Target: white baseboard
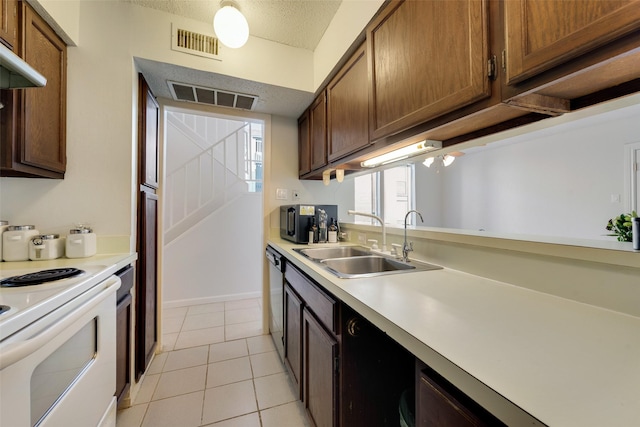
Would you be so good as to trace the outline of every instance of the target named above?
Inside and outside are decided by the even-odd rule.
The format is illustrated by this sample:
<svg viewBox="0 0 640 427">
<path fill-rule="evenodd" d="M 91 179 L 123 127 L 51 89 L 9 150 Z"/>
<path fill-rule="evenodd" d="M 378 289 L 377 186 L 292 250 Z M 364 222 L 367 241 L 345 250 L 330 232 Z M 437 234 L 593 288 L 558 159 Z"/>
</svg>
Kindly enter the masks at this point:
<svg viewBox="0 0 640 427">
<path fill-rule="evenodd" d="M 165 309 L 181 307 L 201 304 L 205 304 L 239 300 L 243 299 L 262 298 L 262 292 L 258 291 L 252 292 L 238 294 L 234 294 L 215 296 L 198 298 L 186 299 L 167 301 L 163 301 L 162 308 Z"/>
</svg>

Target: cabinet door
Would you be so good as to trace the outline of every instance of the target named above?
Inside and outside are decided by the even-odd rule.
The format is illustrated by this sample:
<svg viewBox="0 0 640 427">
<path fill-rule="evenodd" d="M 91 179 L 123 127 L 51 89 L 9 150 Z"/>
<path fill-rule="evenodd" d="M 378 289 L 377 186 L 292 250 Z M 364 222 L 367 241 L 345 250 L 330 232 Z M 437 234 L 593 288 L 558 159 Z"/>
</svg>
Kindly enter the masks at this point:
<svg viewBox="0 0 640 427">
<path fill-rule="evenodd" d="M 66 47 L 64 43 L 45 22 L 30 7 L 24 6 L 24 39 L 22 45 L 23 59 L 48 79 L 45 88 L 23 90 L 24 108 L 23 125 L 22 129 L 24 133 L 22 150 L 23 154 L 22 163 L 52 171 L 64 173 L 66 166 Z"/>
<path fill-rule="evenodd" d="M 284 292 L 284 313 L 285 323 L 284 327 L 285 363 L 292 379 L 298 391 L 298 398 L 302 398 L 302 323 L 302 302 L 287 282 Z"/>
<path fill-rule="evenodd" d="M 16 48 L 18 19 L 17 14 L 17 0 L 0 0 L 0 41 L 2 42 L 11 49 Z"/>
<path fill-rule="evenodd" d="M 298 120 L 298 138 L 299 160 L 299 177 L 311 171 L 310 133 L 310 126 L 309 111 L 307 110 Z"/>
<path fill-rule="evenodd" d="M 303 383 L 305 409 L 316 427 L 332 427 L 338 425 L 338 344 L 334 337 L 327 332 L 311 312 L 305 307 L 303 311 L 303 337 L 304 346 L 303 354 L 304 358 L 303 365 L 304 372 Z"/>
<path fill-rule="evenodd" d="M 424 0 L 393 0 L 386 8 L 367 28 L 367 46 L 371 79 L 370 86 L 370 136 L 374 141 L 427 121 L 489 96 L 490 88 L 487 66 L 489 57 L 488 46 L 487 2 L 483 0 Z"/>
<path fill-rule="evenodd" d="M 146 369 L 154 353 L 157 342 L 157 239 L 158 203 L 158 196 L 148 189 L 141 186 L 139 205 L 138 230 L 138 246 L 139 258 L 138 279 L 136 289 L 136 374 L 138 379 Z"/>
<path fill-rule="evenodd" d="M 310 108 L 310 138 L 311 160 L 311 170 L 319 169 L 327 164 L 327 139 L 326 116 L 326 94 L 323 92 L 314 102 Z"/>
<path fill-rule="evenodd" d="M 118 302 L 116 314 L 116 391 L 115 395 L 119 403 L 124 396 L 130 387 L 130 359 L 131 349 L 130 345 L 131 315 L 131 307 L 132 297 L 129 293 L 122 300 Z"/>
<path fill-rule="evenodd" d="M 640 28 L 640 1 L 634 0 L 570 0 L 560 1 L 538 0 L 510 0 L 503 3 L 505 8 L 506 72 L 508 84 L 516 83 L 569 60 L 632 32 Z"/>
<path fill-rule="evenodd" d="M 367 146 L 369 142 L 368 113 L 368 87 L 366 53 L 364 44 L 356 52 L 334 79 L 328 84 L 327 91 L 328 137 L 328 161 L 334 161 Z"/>
<path fill-rule="evenodd" d="M 4 107 L 0 112 L 2 124 L 0 131 L 0 176 L 63 178 L 66 167 L 66 45 L 45 22 L 25 1 L 19 4 L 22 17 L 22 37 L 16 52 L 28 63 L 47 78 L 46 87 L 0 91 Z"/>
<path fill-rule="evenodd" d="M 159 153 L 159 106 L 147 83 L 141 75 L 139 77 L 139 112 L 142 116 L 139 119 L 139 133 L 141 166 L 140 171 L 140 183 L 151 188 L 158 189 Z"/>
</svg>

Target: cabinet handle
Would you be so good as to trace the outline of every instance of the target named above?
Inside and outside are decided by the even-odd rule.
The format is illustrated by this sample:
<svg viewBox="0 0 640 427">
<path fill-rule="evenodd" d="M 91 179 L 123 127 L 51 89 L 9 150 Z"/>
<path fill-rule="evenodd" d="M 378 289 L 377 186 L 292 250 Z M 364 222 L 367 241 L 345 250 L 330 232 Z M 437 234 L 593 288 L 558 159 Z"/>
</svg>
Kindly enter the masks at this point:
<svg viewBox="0 0 640 427">
<path fill-rule="evenodd" d="M 361 329 L 360 321 L 357 317 L 353 317 L 348 320 L 346 324 L 347 332 L 350 336 L 355 337 L 359 336 Z"/>
</svg>

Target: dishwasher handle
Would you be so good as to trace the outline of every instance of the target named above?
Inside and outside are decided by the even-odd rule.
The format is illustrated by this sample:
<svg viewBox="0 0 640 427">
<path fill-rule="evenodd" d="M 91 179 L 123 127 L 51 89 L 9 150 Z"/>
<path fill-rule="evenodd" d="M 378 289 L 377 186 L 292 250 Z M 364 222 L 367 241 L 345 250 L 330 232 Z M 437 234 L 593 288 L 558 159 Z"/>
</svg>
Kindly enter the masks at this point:
<svg viewBox="0 0 640 427">
<path fill-rule="evenodd" d="M 275 266 L 278 270 L 282 270 L 282 265 L 281 256 L 268 248 L 267 248 L 265 252 L 265 255 L 269 262 Z"/>
</svg>

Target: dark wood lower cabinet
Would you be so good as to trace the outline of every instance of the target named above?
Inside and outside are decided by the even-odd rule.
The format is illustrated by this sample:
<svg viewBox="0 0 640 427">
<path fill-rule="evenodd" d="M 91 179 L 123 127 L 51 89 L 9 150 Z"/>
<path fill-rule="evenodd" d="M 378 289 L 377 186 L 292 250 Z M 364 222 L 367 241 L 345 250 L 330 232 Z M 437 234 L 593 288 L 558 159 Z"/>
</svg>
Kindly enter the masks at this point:
<svg viewBox="0 0 640 427">
<path fill-rule="evenodd" d="M 417 374 L 416 381 L 416 427 L 506 427 L 505 425 L 458 389 L 421 362 L 417 360 L 416 367 Z"/>
<path fill-rule="evenodd" d="M 295 292 L 291 288 L 288 284 L 286 284 L 284 294 L 285 299 L 284 304 L 285 332 L 284 336 L 285 342 L 285 364 L 289 372 L 290 377 L 297 389 L 298 393 L 298 398 L 302 399 L 302 374 L 301 370 L 302 364 L 302 302 Z"/>
<path fill-rule="evenodd" d="M 116 390 L 115 395 L 119 403 L 126 394 L 129 389 L 131 381 L 131 349 L 132 303 L 132 296 L 130 292 L 134 283 L 134 267 L 128 266 L 116 273 L 120 278 L 122 282 L 120 287 L 117 292 L 116 329 Z"/>
<path fill-rule="evenodd" d="M 306 306 L 303 310 L 303 376 L 304 402 L 307 413 L 316 427 L 332 427 L 338 425 L 337 419 L 338 409 L 338 370 L 339 366 L 338 349 L 338 342 L 332 334 L 328 333 Z"/>
</svg>

